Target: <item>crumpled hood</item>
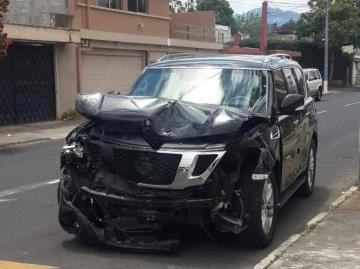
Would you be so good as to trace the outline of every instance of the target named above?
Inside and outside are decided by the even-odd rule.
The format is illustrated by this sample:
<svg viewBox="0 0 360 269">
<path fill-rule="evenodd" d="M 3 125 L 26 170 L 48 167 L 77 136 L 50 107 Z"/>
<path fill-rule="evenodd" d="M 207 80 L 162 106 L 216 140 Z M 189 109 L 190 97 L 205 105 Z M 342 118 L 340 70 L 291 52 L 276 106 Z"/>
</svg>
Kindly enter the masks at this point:
<svg viewBox="0 0 360 269">
<path fill-rule="evenodd" d="M 216 138 L 233 136 L 241 132 L 248 131 L 258 124 L 258 120 L 264 119 L 257 117 L 250 117 L 250 115 L 233 108 L 225 108 L 213 105 L 197 104 L 160 98 L 129 96 L 124 96 L 110 93 L 104 94 L 100 94 L 83 95 L 79 95 L 76 100 L 76 110 L 85 117 L 94 122 L 117 129 L 122 132 L 137 133 L 141 133 L 152 148 L 159 148 L 164 143 L 170 141 L 190 139 Z"/>
</svg>

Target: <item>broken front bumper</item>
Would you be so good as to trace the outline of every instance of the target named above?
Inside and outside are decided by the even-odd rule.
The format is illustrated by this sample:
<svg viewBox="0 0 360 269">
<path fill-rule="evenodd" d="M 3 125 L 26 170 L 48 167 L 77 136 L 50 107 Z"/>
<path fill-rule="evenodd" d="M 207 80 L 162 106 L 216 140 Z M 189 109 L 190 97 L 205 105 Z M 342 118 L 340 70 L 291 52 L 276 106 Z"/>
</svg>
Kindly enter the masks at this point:
<svg viewBox="0 0 360 269">
<path fill-rule="evenodd" d="M 63 228 L 70 233 L 112 246 L 128 249 L 151 251 L 175 251 L 178 247 L 180 242 L 172 233 L 166 234 L 163 229 L 165 223 L 171 223 L 182 222 L 184 217 L 184 213 L 193 210 L 211 209 L 213 200 L 211 198 L 162 200 L 151 198 L 143 198 L 112 194 L 92 190 L 87 187 L 83 186 L 73 201 L 68 201 L 60 193 L 59 209 L 59 220 Z M 78 206 L 76 200 L 89 201 L 89 205 L 98 205 L 105 214 L 101 218 L 95 221 L 82 207 Z M 125 224 L 121 223 L 124 219 L 131 221 Z M 115 216 L 112 212 L 116 212 L 119 216 Z M 59 193 L 67 191 L 63 189 Z"/>
</svg>

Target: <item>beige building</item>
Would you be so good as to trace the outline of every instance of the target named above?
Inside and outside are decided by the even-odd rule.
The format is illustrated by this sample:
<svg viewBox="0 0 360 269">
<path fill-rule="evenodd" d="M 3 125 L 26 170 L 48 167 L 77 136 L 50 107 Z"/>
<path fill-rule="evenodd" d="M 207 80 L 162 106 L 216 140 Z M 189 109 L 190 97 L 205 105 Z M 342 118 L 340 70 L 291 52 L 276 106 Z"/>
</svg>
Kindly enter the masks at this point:
<svg viewBox="0 0 360 269">
<path fill-rule="evenodd" d="M 170 13 L 168 0 L 19 0 L 12 0 L 5 28 L 9 38 L 15 41 L 16 46 L 10 50 L 8 59 L 12 60 L 18 52 L 16 50 L 26 51 L 24 45 L 38 51 L 39 55 L 44 54 L 40 52 L 39 45 L 46 47 L 49 56 L 46 60 L 47 64 L 51 65 L 50 46 L 53 52 L 54 74 L 53 78 L 54 82 L 47 81 L 46 97 L 54 95 L 53 99 L 39 98 L 44 102 L 39 105 L 34 101 L 24 113 L 32 114 L 31 109 L 35 107 L 47 107 L 46 115 L 37 119 L 33 118 L 6 120 L 19 113 L 11 113 L 2 121 L 0 115 L 0 125 L 56 118 L 60 118 L 65 112 L 74 109 L 74 101 L 76 94 L 81 93 L 115 90 L 126 94 L 134 81 L 146 65 L 169 53 L 190 52 L 198 52 L 217 53 L 223 45 L 216 43 L 215 32 L 215 17 L 213 12 L 193 13 L 179 15 Z M 0 77 L 0 104 L 6 101 L 1 86 L 2 77 Z M 33 92 L 37 92 L 36 87 L 37 83 L 33 77 L 31 86 Z M 50 107 L 45 101 L 50 101 Z"/>
<path fill-rule="evenodd" d="M 231 33 L 231 30 L 229 26 L 220 25 L 216 24 L 215 29 L 216 41 L 217 43 L 226 44 L 231 43 L 233 40 Z"/>
</svg>

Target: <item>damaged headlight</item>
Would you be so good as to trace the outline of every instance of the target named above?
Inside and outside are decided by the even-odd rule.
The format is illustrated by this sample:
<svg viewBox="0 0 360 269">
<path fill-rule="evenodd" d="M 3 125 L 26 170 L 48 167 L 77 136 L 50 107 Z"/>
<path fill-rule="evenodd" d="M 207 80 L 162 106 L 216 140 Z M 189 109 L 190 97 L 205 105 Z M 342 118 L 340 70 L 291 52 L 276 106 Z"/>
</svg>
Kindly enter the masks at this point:
<svg viewBox="0 0 360 269">
<path fill-rule="evenodd" d="M 84 154 L 84 147 L 79 143 L 74 143 L 70 145 L 65 144 L 63 147 L 63 151 L 65 154 L 69 154 L 73 153 L 79 158 L 83 158 Z"/>
</svg>

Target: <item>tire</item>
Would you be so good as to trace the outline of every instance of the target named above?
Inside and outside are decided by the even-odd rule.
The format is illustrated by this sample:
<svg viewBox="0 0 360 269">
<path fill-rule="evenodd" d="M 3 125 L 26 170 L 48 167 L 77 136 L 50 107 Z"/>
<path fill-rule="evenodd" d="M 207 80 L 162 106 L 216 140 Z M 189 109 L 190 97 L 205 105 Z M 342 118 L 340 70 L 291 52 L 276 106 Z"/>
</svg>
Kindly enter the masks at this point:
<svg viewBox="0 0 360 269">
<path fill-rule="evenodd" d="M 241 234 L 239 234 L 237 240 L 244 244 L 245 246 L 259 248 L 264 248 L 270 245 L 274 236 L 276 228 L 278 208 L 277 209 L 278 197 L 278 190 L 275 177 L 272 173 L 267 180 L 261 181 L 256 181 L 252 180 L 252 175 L 256 165 L 248 163 L 243 166 L 245 167 L 241 175 L 240 189 L 244 199 L 244 203 L 245 211 L 248 216 L 246 223 L 249 227 Z M 267 202 L 269 206 L 267 209 L 263 208 L 266 192 L 271 193 L 271 197 Z"/>
<path fill-rule="evenodd" d="M 305 173 L 306 179 L 305 181 L 298 190 L 297 193 L 300 196 L 307 197 L 312 195 L 314 187 L 315 182 L 316 170 L 316 146 L 314 140 L 312 140 L 308 156 L 307 168 Z"/>
<path fill-rule="evenodd" d="M 322 90 L 321 86 L 318 90 L 317 94 L 316 95 L 315 100 L 320 102 L 322 98 Z"/>
</svg>

